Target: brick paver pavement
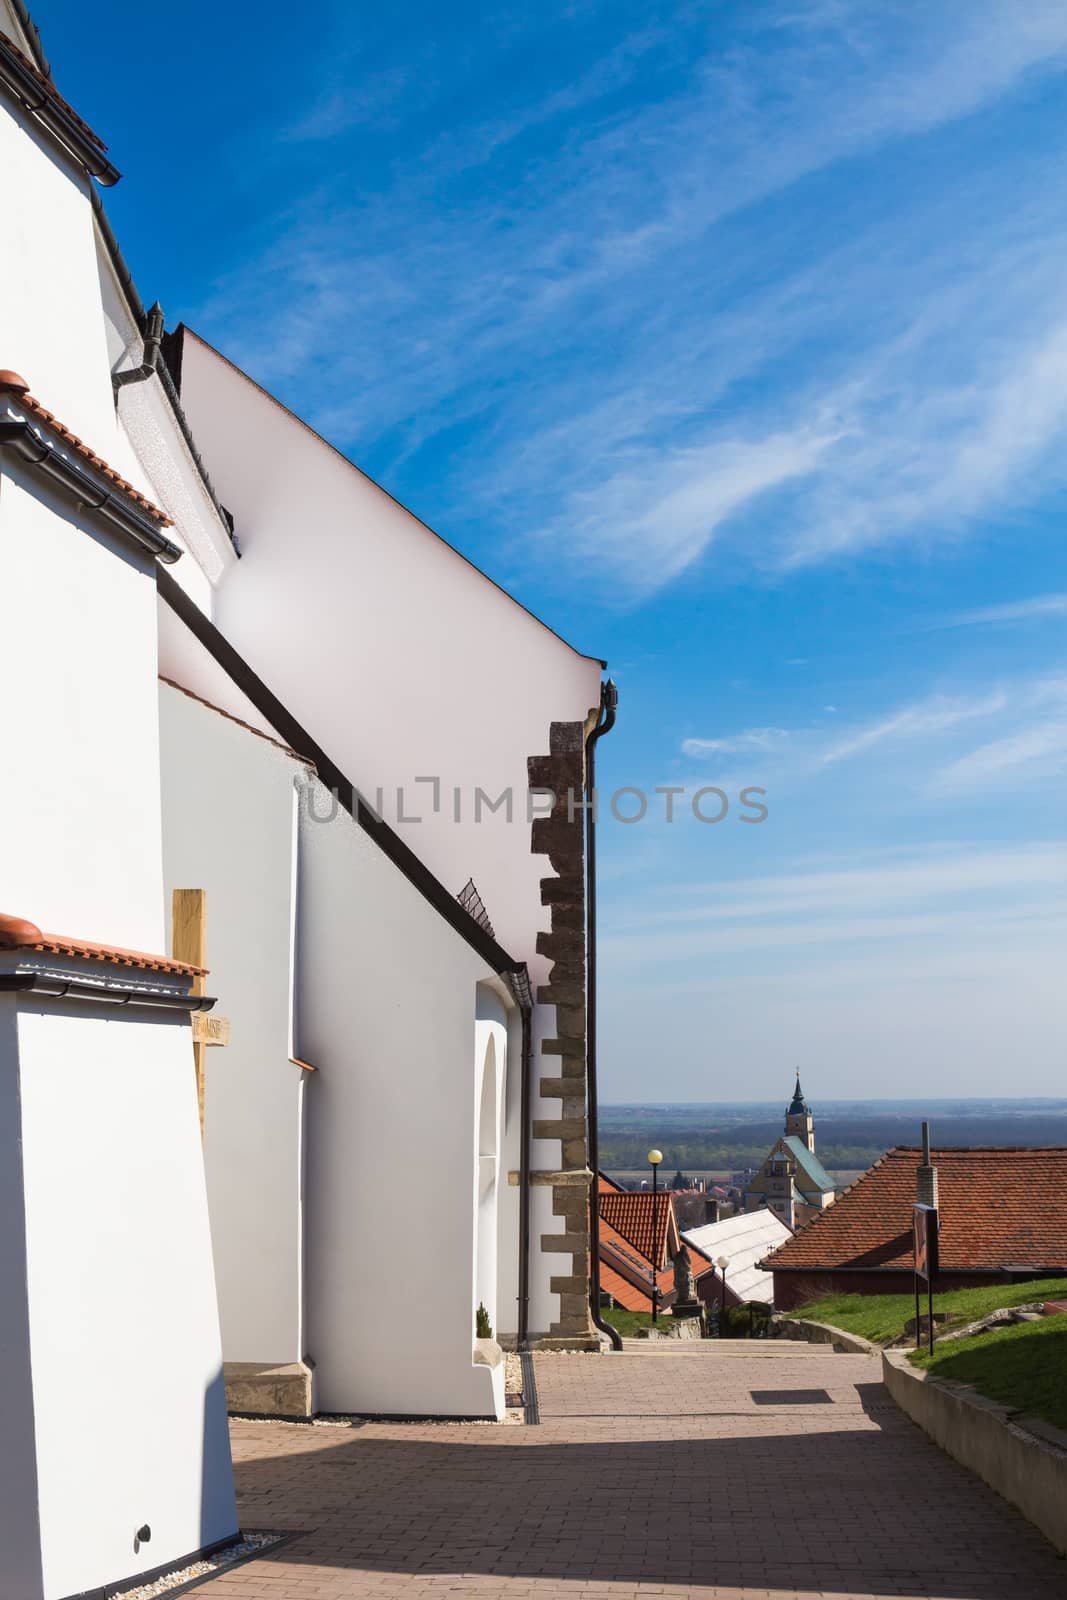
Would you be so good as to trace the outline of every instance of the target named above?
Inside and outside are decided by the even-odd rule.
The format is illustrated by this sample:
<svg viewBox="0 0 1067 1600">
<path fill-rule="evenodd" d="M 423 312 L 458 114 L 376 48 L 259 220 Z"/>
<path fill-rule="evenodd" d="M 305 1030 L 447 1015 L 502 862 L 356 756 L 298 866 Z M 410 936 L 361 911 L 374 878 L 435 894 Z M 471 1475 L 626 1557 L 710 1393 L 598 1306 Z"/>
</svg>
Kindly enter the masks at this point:
<svg viewBox="0 0 1067 1600">
<path fill-rule="evenodd" d="M 877 1358 L 819 1352 L 815 1347 L 728 1343 L 631 1349 L 619 1356 L 537 1356 L 541 1426 L 370 1424 L 353 1430 L 280 1424 L 234 1423 L 234 1449 L 243 1525 L 307 1530 L 291 1545 L 211 1581 L 211 1600 L 332 1600 L 399 1595 L 405 1600 L 458 1595 L 516 1600 L 717 1597 L 727 1600 L 911 1596 L 943 1600 L 1066 1600 L 1067 1566 L 1033 1528 L 977 1480 L 945 1456 L 897 1410 L 880 1384 Z"/>
</svg>

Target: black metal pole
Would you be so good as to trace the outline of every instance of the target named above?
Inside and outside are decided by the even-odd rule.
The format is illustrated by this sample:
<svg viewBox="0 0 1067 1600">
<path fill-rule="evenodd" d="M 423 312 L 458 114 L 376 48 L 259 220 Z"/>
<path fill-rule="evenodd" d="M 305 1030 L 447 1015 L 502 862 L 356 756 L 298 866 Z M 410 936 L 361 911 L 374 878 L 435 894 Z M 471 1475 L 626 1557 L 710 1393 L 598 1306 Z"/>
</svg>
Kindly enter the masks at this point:
<svg viewBox="0 0 1067 1600">
<path fill-rule="evenodd" d="M 594 1326 L 609 1337 L 614 1351 L 621 1352 L 624 1346 L 619 1331 L 605 1320 L 601 1307 L 599 1240 L 599 1155 L 597 1057 L 597 918 L 595 749 L 599 739 L 611 730 L 616 719 L 617 691 L 611 679 L 602 686 L 602 715 L 586 740 L 586 973 L 587 1028 L 586 1035 L 586 1076 L 588 1159 L 592 1175 L 589 1193 L 590 1272 L 590 1314 Z"/>
<path fill-rule="evenodd" d="M 933 1316 L 933 1279 L 932 1272 L 928 1272 L 927 1280 L 928 1294 L 928 1346 L 930 1355 L 932 1356 L 934 1347 Z"/>
<path fill-rule="evenodd" d="M 652 1223 L 653 1229 L 651 1250 L 652 1254 L 652 1310 L 651 1317 L 654 1325 L 657 1321 L 657 1265 L 656 1258 L 657 1236 L 657 1218 L 658 1195 L 657 1187 L 658 1165 L 654 1163 L 652 1167 L 653 1193 Z"/>
</svg>

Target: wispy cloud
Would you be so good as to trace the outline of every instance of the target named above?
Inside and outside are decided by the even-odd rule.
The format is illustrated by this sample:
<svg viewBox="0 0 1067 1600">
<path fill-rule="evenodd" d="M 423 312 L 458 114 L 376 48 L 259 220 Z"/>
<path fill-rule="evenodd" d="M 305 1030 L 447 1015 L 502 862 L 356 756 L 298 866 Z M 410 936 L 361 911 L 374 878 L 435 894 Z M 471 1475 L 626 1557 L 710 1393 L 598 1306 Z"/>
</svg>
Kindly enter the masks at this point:
<svg viewBox="0 0 1067 1600">
<path fill-rule="evenodd" d="M 802 785 L 818 787 L 844 764 L 854 768 L 875 761 L 877 782 L 887 760 L 894 764 L 898 792 L 923 805 L 947 795 L 1020 780 L 1044 778 L 1060 772 L 1067 757 L 1067 674 L 1053 671 L 972 688 L 968 693 L 935 693 L 853 723 L 844 729 L 814 723 L 792 729 L 752 728 L 733 734 L 683 740 L 681 752 L 698 761 L 720 763 L 725 756 L 744 755 L 747 767 L 742 775 L 716 771 L 716 780 L 729 790 L 757 781 L 777 791 Z"/>
<path fill-rule="evenodd" d="M 979 626 L 993 626 L 1067 615 L 1067 593 L 1060 592 L 1035 596 L 1012 602 L 972 609 L 931 623 L 931 627 L 949 628 Z"/>
<path fill-rule="evenodd" d="M 781 749 L 790 740 L 789 730 L 773 727 L 747 729 L 741 733 L 725 738 L 708 739 L 688 738 L 682 742 L 681 749 L 684 754 L 700 757 L 723 753 L 733 753 L 755 751 L 762 752 Z"/>
<path fill-rule="evenodd" d="M 1067 703 L 1063 715 L 1034 723 L 1016 732 L 991 741 L 942 768 L 936 776 L 936 786 L 944 791 L 975 790 L 992 784 L 1056 776 L 1067 771 Z"/>
<path fill-rule="evenodd" d="M 1004 709 L 1008 702 L 1006 692 L 999 690 L 990 694 L 974 698 L 952 700 L 937 696 L 898 710 L 887 717 L 869 724 L 855 731 L 848 737 L 824 750 L 819 757 L 820 765 L 827 766 L 845 760 L 882 743 L 940 735 L 974 719 L 985 719 Z"/>
<path fill-rule="evenodd" d="M 848 230 L 797 226 L 780 198 L 847 162 L 856 165 L 952 126 L 1067 65 L 1067 11 L 1035 0 L 1007 7 L 979 1 L 965 8 L 927 8 L 903 31 L 893 5 L 752 6 L 727 24 L 680 5 L 670 27 L 653 25 L 637 9 L 546 6 L 514 26 L 502 14 L 458 64 L 459 79 L 383 59 L 371 68 L 355 43 L 336 53 L 324 90 L 275 132 L 281 160 L 313 162 L 309 184 L 298 165 L 286 189 L 301 195 L 257 246 L 224 270 L 200 317 L 209 336 L 390 481 L 447 432 L 450 442 L 438 502 L 507 536 L 523 560 L 547 570 L 610 562 L 629 596 L 639 598 L 688 570 L 725 537 L 746 531 L 748 558 L 772 568 L 814 562 L 899 539 L 956 539 L 1049 457 L 1067 422 L 1067 297 L 1055 268 L 1067 238 L 1067 205 L 1023 160 L 1003 169 L 978 157 L 935 203 L 917 185 L 888 184 L 901 202 L 885 216 L 877 181 L 855 194 Z M 518 60 L 567 59 L 567 69 L 532 75 L 526 95 L 500 94 Z M 364 158 L 367 129 L 389 118 L 389 160 L 372 170 Z M 330 140 L 332 177 L 322 176 L 322 141 Z M 583 32 L 610 16 L 611 36 Z"/>
<path fill-rule="evenodd" d="M 843 860 L 820 872 L 786 872 L 678 886 L 660 895 L 658 904 L 616 909 L 604 946 L 612 962 L 679 963 L 716 956 L 754 956 L 761 952 L 806 949 L 815 961 L 826 947 L 863 942 L 905 943 L 916 938 L 941 943 L 950 937 L 973 941 L 976 916 L 1001 939 L 1025 932 L 1042 935 L 1051 923 L 1067 924 L 1067 840 L 1039 846 L 948 848 L 901 857 L 882 868 Z"/>
</svg>

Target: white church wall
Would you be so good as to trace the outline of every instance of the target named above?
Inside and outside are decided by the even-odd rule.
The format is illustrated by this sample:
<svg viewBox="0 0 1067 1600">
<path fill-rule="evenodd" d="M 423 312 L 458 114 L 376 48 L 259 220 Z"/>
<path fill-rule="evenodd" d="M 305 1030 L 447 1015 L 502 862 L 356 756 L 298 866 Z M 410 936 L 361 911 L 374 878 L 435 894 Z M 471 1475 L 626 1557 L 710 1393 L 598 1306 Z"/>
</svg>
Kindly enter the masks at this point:
<svg viewBox="0 0 1067 1600">
<path fill-rule="evenodd" d="M 306 771 L 292 756 L 172 687 L 160 683 L 164 864 L 166 890 L 195 887 L 207 890 L 208 962 L 219 1014 L 231 1018 L 231 1044 L 208 1051 L 205 1079 L 205 1160 L 225 1359 L 239 1362 L 288 1363 L 303 1358 L 301 1259 L 303 1226 L 301 1124 L 302 1072 L 291 1063 L 292 939 L 296 848 L 294 779 Z"/>
<path fill-rule="evenodd" d="M 599 701 L 600 664 L 575 652 L 387 494 L 194 335 L 185 332 L 181 398 L 220 493 L 237 518 L 244 556 L 217 593 L 215 620 L 236 647 L 369 799 L 381 785 L 384 815 L 398 824 L 397 787 L 403 786 L 406 815 L 421 814 L 421 823 L 399 825 L 401 833 L 440 880 L 457 891 L 473 875 L 503 947 L 529 961 L 534 981 L 543 981 L 547 963 L 533 951 L 535 933 L 550 926 L 538 889 L 546 863 L 530 853 L 526 800 L 527 756 L 547 752 L 550 722 L 582 720 Z M 474 819 L 477 787 L 493 800 L 509 786 L 514 796 L 513 821 L 481 804 L 481 820 Z M 420 776 L 440 779 L 439 809 L 434 812 L 432 785 L 413 783 Z M 454 788 L 461 789 L 460 821 L 454 811 Z M 293 627 L 277 626 L 283 615 L 292 616 Z"/>
<path fill-rule="evenodd" d="M 600 663 L 577 653 L 223 358 L 187 330 L 183 347 L 182 400 L 220 492 L 237 517 L 244 557 L 215 593 L 215 620 L 252 666 L 362 791 L 382 812 L 441 881 L 455 891 L 473 876 L 502 946 L 528 963 L 534 987 L 546 980 L 550 963 L 536 951 L 536 935 L 551 925 L 539 891 L 548 862 L 530 851 L 526 758 L 547 752 L 552 721 L 582 721 L 599 701 Z M 541 1234 L 565 1232 L 565 1220 L 552 1214 L 551 1194 L 543 1190 L 532 1199 L 530 1327 L 543 1332 L 557 1319 L 559 1302 L 547 1285 L 562 1259 L 539 1251 Z M 538 1080 L 558 1072 L 558 1059 L 541 1057 L 540 1039 L 556 1035 L 553 1009 L 537 1006 L 534 1021 L 532 1115 L 547 1119 L 557 1108 L 539 1096 Z M 533 1168 L 553 1171 L 562 1165 L 559 1140 L 533 1142 Z M 477 789 L 492 800 L 510 789 L 513 818 L 475 802 Z M 278 627 L 281 615 L 293 615 L 294 626 Z"/>
<path fill-rule="evenodd" d="M 0 364 L 23 375 L 34 395 L 106 459 L 117 434 L 101 306 L 93 221 L 88 193 L 91 180 L 55 154 L 55 146 L 29 115 L 4 101 L 0 102 L 0 170 L 3 174 L 4 248 L 0 254 Z"/>
<path fill-rule="evenodd" d="M 4 1600 L 41 1600 L 43 1580 L 39 1546 L 38 1487 L 27 1297 L 27 1270 L 20 1117 L 17 1021 L 18 998 L 0 994 L 0 1212 L 6 1225 L 0 1230 L 0 1271 L 5 1291 L 0 1297 L 0 1348 L 3 1352 L 0 1377 L 0 1537 L 0 1597 Z"/>
<path fill-rule="evenodd" d="M 27 918 L 46 930 L 154 951 L 163 949 L 158 763 L 158 722 L 155 684 L 156 602 L 152 563 L 120 546 L 34 479 L 6 453 L 0 464 L 0 632 L 8 657 L 33 690 L 10 697 L 4 724 L 10 776 L 0 789 L 0 865 L 6 912 Z"/>
<path fill-rule="evenodd" d="M 64 1008 L 26 996 L 18 1001 L 19 1086 L 40 1529 L 44 1560 L 43 1600 L 54 1600 L 178 1558 L 234 1534 L 237 1524 L 230 1471 L 221 1365 L 188 1021 L 162 1012 Z M 152 1539 L 135 1551 L 134 1533 L 148 1523 Z"/>
<path fill-rule="evenodd" d="M 316 782 L 312 815 L 301 807 L 296 1037 L 298 1053 L 318 1068 L 308 1101 L 307 1280 L 310 1352 L 316 1364 L 317 1403 L 324 1411 L 456 1415 L 496 1415 L 503 1403 L 501 1373 L 473 1363 L 477 1238 L 474 1202 L 479 1150 L 476 1112 L 481 1091 L 475 987 L 494 975 L 343 811 L 329 821 L 330 797 Z"/>
</svg>

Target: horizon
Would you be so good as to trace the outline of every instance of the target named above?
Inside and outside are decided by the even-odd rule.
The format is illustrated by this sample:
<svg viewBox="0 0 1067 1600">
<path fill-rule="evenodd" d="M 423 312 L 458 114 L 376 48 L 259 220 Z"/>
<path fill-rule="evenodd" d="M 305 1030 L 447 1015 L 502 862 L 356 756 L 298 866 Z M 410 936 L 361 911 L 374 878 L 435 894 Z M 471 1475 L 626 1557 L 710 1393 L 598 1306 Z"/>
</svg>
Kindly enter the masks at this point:
<svg viewBox="0 0 1067 1600">
<path fill-rule="evenodd" d="M 714 1101 L 606 1101 L 601 1103 L 600 1111 L 634 1109 L 651 1110 L 690 1109 L 697 1110 L 714 1109 L 721 1106 L 760 1107 L 778 1107 L 778 1100 L 734 1100 L 718 1099 Z M 959 1097 L 940 1097 L 903 1096 L 895 1098 L 868 1098 L 824 1097 L 824 1104 L 831 1105 L 930 1105 L 957 1106 L 962 1103 Z M 967 1104 L 999 1106 L 1009 1105 L 1062 1106 L 1067 1110 L 1067 1097 L 1038 1096 L 967 1096 Z M 814 1115 L 818 1115 L 818 1107 L 809 1100 Z"/>
</svg>

